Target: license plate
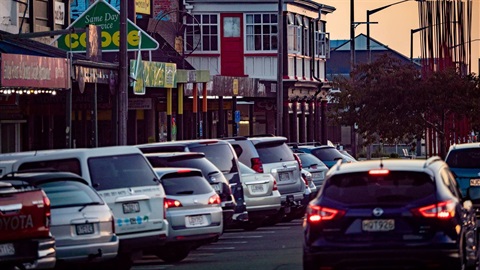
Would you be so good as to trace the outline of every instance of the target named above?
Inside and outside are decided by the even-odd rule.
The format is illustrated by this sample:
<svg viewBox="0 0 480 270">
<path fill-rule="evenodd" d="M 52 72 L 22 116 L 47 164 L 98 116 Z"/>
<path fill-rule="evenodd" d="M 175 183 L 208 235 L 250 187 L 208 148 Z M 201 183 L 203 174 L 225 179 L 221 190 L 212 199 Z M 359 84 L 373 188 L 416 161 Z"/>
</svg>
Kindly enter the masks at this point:
<svg viewBox="0 0 480 270">
<path fill-rule="evenodd" d="M 362 223 L 362 229 L 363 231 L 376 232 L 390 231 L 394 230 L 395 226 L 394 219 L 380 219 L 376 220 L 363 220 Z"/>
<path fill-rule="evenodd" d="M 323 173 L 324 172 L 320 172 L 316 173 L 312 173 L 312 178 L 316 179 L 320 179 L 318 178 L 322 179 L 324 178 Z"/>
<path fill-rule="evenodd" d="M 93 224 L 89 223 L 85 224 L 82 224 L 76 225 L 76 229 L 77 235 L 82 235 L 93 234 L 94 232 L 94 228 Z"/>
<path fill-rule="evenodd" d="M 195 227 L 206 226 L 209 224 L 205 215 L 196 215 L 194 216 L 187 216 L 186 219 L 186 227 Z"/>
<path fill-rule="evenodd" d="M 262 184 L 253 184 L 255 185 L 250 185 L 250 190 L 252 194 L 263 193 L 264 193 L 264 185 Z"/>
<path fill-rule="evenodd" d="M 123 203 L 123 210 L 124 214 L 133 213 L 141 212 L 140 211 L 140 207 L 138 202 L 131 202 L 129 203 Z"/>
<path fill-rule="evenodd" d="M 7 243 L 9 244 L 1 244 L 0 247 L 0 256 L 5 256 L 14 255 L 15 253 L 15 249 L 13 244 L 11 243 Z"/>
<path fill-rule="evenodd" d="M 222 192 L 221 184 L 212 184 L 213 189 L 215 190 L 217 194 L 221 194 Z"/>
<path fill-rule="evenodd" d="M 288 181 L 289 179 L 289 173 L 287 172 L 283 173 L 279 173 L 279 181 Z"/>
<path fill-rule="evenodd" d="M 470 179 L 470 186 L 480 186 L 480 179 Z"/>
</svg>

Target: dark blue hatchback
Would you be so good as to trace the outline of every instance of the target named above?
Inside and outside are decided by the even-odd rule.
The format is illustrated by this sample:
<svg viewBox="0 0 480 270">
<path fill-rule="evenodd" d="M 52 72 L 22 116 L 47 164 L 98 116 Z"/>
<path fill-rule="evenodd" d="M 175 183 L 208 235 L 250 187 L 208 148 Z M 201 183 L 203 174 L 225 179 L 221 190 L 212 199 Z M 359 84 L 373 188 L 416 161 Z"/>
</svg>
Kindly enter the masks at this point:
<svg viewBox="0 0 480 270">
<path fill-rule="evenodd" d="M 318 196 L 308 205 L 304 225 L 304 244 L 303 261 L 304 269 L 328 270 L 339 269 L 440 269 L 448 270 L 475 269 L 478 263 L 476 220 L 471 201 L 462 199 L 458 186 L 446 163 L 438 157 L 433 157 L 427 160 L 408 160 L 398 159 L 367 161 L 334 165 L 329 171 Z"/>
</svg>

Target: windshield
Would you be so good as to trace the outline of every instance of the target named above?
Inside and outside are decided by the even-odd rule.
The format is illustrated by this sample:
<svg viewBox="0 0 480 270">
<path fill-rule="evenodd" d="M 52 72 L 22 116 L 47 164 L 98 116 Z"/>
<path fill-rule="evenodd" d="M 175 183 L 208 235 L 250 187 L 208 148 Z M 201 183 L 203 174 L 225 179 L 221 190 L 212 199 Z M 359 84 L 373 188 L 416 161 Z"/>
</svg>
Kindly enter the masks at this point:
<svg viewBox="0 0 480 270">
<path fill-rule="evenodd" d="M 50 200 L 52 208 L 56 208 L 76 206 L 81 206 L 89 204 L 103 204 L 103 200 L 88 186 L 84 184 L 78 182 L 68 181 L 57 181 L 41 184 L 40 186 L 45 192 Z"/>
<path fill-rule="evenodd" d="M 334 176 L 326 182 L 324 189 L 325 196 L 331 199 L 344 204 L 352 204 L 356 205 L 381 203 L 400 203 L 402 204 L 432 196 L 435 194 L 435 186 L 433 180 L 425 173 L 401 171 L 393 171 L 386 175 L 369 175 L 368 172 L 342 174 Z"/>
<path fill-rule="evenodd" d="M 156 185 L 155 181 L 157 177 L 147 160 L 140 154 L 133 154 L 131 155 L 108 156 L 91 158 L 88 161 L 92 183 L 93 186 L 98 190 L 115 189 L 120 188 L 146 186 Z"/>
<path fill-rule="evenodd" d="M 480 169 L 480 148 L 471 148 L 467 149 L 452 150 L 448 155 L 446 159 L 446 163 L 452 168 L 478 169 Z"/>
</svg>

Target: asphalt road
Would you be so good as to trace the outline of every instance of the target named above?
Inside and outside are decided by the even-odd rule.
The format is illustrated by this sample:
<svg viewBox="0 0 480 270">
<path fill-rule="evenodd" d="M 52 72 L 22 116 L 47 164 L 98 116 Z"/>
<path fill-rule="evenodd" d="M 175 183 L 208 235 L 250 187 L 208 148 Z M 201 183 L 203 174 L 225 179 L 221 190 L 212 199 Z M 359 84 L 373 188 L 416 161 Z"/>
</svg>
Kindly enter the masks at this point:
<svg viewBox="0 0 480 270">
<path fill-rule="evenodd" d="M 302 220 L 298 219 L 287 223 L 280 223 L 273 226 L 265 227 L 261 227 L 254 231 L 234 230 L 227 230 L 220 238 L 218 242 L 202 246 L 191 252 L 189 256 L 181 262 L 173 264 L 166 264 L 155 256 L 145 256 L 140 260 L 136 261 L 132 269 L 137 270 L 164 269 L 187 270 L 244 270 L 248 269 L 277 270 L 298 270 L 302 269 L 302 228 L 301 224 Z"/>
</svg>

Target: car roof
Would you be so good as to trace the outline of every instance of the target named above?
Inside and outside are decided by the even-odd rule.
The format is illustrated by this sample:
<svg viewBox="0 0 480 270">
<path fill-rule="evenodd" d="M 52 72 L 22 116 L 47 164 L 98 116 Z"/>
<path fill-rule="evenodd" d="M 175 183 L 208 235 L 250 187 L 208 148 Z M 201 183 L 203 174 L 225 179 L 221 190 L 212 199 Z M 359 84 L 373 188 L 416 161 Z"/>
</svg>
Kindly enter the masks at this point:
<svg viewBox="0 0 480 270">
<path fill-rule="evenodd" d="M 368 160 L 359 162 L 351 163 L 341 163 L 340 161 L 332 167 L 329 171 L 329 173 L 336 174 L 343 174 L 348 173 L 363 172 L 376 169 L 386 169 L 394 171 L 398 171 L 427 172 L 431 171 L 431 166 L 439 166 L 446 165 L 440 157 L 436 156 L 430 158 L 426 160 L 418 159 L 410 160 L 412 159 L 396 159 L 374 160 Z"/>
<path fill-rule="evenodd" d="M 163 158 L 183 157 L 200 158 L 206 157 L 205 156 L 205 154 L 201 152 L 160 152 L 158 153 L 145 153 L 144 155 L 148 157 L 151 156 L 153 156 Z"/>
<path fill-rule="evenodd" d="M 465 149 L 472 148 L 480 148 L 480 143 L 478 142 L 474 142 L 476 143 L 470 143 L 454 144 L 450 146 L 449 150 Z"/>
<path fill-rule="evenodd" d="M 73 181 L 80 182 L 88 186 L 88 182 L 80 176 L 76 174 L 68 172 L 12 172 L 0 177 L 0 181 L 23 181 L 33 185 L 36 185 L 48 182 L 63 181 L 67 180 L 68 181 Z"/>
</svg>

